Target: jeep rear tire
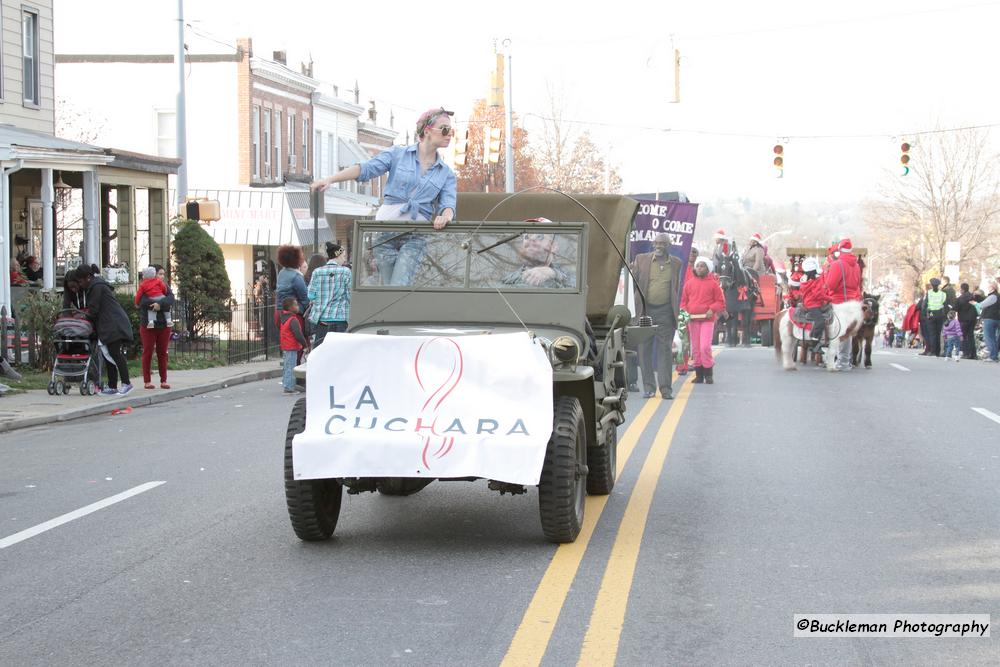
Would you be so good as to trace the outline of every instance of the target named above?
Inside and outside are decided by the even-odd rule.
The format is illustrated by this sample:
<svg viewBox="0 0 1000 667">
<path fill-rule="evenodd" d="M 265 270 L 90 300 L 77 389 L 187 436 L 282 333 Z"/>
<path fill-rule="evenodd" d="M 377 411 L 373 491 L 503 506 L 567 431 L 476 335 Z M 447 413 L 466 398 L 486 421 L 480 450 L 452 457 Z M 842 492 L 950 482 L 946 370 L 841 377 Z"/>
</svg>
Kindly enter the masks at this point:
<svg viewBox="0 0 1000 667">
<path fill-rule="evenodd" d="M 577 399 L 569 396 L 560 396 L 555 399 L 553 431 L 547 446 L 539 484 L 539 509 L 543 532 L 548 540 L 557 543 L 570 543 L 577 538 L 583 524 L 587 479 L 587 462 L 586 433 L 583 420 L 583 411 Z"/>
<path fill-rule="evenodd" d="M 586 482 L 586 490 L 589 495 L 606 495 L 610 494 L 615 484 L 617 471 L 617 428 L 609 423 L 607 441 L 603 446 L 587 447 L 587 458 L 588 472 Z"/>
<path fill-rule="evenodd" d="M 293 437 L 304 430 L 306 414 L 306 400 L 304 396 L 297 400 L 292 409 L 286 434 L 284 468 L 285 495 L 290 520 L 295 534 L 304 541 L 321 541 L 330 538 L 337 526 L 342 500 L 342 486 L 336 479 L 318 479 L 298 481 L 294 479 L 292 445 Z"/>
</svg>

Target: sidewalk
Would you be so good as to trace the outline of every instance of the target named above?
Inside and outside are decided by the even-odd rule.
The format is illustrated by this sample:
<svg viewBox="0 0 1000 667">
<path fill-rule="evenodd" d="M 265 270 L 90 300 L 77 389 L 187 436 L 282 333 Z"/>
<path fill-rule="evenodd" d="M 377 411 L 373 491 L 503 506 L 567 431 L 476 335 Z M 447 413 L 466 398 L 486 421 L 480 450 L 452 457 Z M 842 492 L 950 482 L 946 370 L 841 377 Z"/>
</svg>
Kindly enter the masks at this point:
<svg viewBox="0 0 1000 667">
<path fill-rule="evenodd" d="M 60 422 L 98 415 L 110 415 L 113 410 L 157 404 L 218 390 L 225 387 L 281 376 L 280 360 L 271 360 L 258 362 L 196 370 L 169 371 L 168 379 L 171 389 L 167 390 L 158 389 L 150 390 L 143 389 L 141 378 L 133 379 L 134 389 L 126 396 L 81 396 L 75 384 L 68 395 L 51 396 L 43 389 L 0 397 L 0 433 L 56 422 Z"/>
</svg>

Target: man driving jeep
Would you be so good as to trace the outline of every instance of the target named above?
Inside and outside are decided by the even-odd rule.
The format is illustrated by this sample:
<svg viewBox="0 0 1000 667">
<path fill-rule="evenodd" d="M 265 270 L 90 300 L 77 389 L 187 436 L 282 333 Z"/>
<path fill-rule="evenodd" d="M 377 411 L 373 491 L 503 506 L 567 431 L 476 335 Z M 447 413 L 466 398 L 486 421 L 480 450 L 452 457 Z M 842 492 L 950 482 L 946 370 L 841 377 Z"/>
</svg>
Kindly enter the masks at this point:
<svg viewBox="0 0 1000 667">
<path fill-rule="evenodd" d="M 522 263 L 520 267 L 505 275 L 501 281 L 504 285 L 527 286 L 554 289 L 573 287 L 573 280 L 568 274 L 557 266 L 553 266 L 553 259 L 556 255 L 558 243 L 554 233 L 524 232 L 517 253 Z M 534 222 L 550 222 L 544 219 L 538 219 Z"/>
</svg>

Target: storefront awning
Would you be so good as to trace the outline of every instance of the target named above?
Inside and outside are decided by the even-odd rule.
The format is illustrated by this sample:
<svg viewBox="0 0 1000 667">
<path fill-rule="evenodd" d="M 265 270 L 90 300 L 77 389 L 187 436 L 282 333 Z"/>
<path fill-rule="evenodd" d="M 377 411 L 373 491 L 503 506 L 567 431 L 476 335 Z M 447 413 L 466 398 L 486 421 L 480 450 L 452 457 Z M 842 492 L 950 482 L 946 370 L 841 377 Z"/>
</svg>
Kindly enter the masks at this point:
<svg viewBox="0 0 1000 667">
<path fill-rule="evenodd" d="M 338 164 L 338 168 L 342 169 L 369 160 L 371 157 L 368 153 L 356 140 L 347 138 L 339 138 Z"/>
<path fill-rule="evenodd" d="M 205 229 L 218 244 L 277 246 L 285 244 L 302 245 L 312 245 L 314 234 L 314 221 L 310 215 L 308 191 L 288 191 L 283 189 L 257 188 L 224 190 L 189 190 L 189 197 L 200 197 L 219 200 L 221 220 L 205 224 Z M 324 217 L 319 218 L 318 230 L 320 243 L 333 239 L 333 234 Z"/>
</svg>

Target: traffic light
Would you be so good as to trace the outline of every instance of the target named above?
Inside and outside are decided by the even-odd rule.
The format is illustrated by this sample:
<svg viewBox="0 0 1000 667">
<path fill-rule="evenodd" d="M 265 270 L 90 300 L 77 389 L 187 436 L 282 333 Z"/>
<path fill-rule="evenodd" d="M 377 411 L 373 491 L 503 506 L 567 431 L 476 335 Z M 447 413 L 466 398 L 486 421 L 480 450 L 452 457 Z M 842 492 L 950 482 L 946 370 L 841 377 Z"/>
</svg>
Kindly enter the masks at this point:
<svg viewBox="0 0 1000 667">
<path fill-rule="evenodd" d="M 773 148 L 773 152 L 775 156 L 773 160 L 773 164 L 777 170 L 777 178 L 783 178 L 783 154 L 784 150 L 782 144 L 776 144 Z"/>
<path fill-rule="evenodd" d="M 466 165 L 468 135 L 468 129 L 460 130 L 455 132 L 455 140 L 453 145 L 454 149 L 454 157 L 453 162 L 454 166 L 460 167 Z"/>
<path fill-rule="evenodd" d="M 203 222 L 211 222 L 220 220 L 220 202 L 217 200 L 209 200 L 205 198 L 189 199 L 185 202 L 185 217 L 190 220 L 195 220 Z"/>
<path fill-rule="evenodd" d="M 910 146 L 909 142 L 903 142 L 900 147 L 901 153 L 900 161 L 903 166 L 903 176 L 908 175 L 910 170 L 909 166 L 910 158 L 909 154 Z"/>
<path fill-rule="evenodd" d="M 489 130 L 488 145 L 488 163 L 495 164 L 499 162 L 502 145 L 502 128 L 492 128 Z"/>
</svg>

